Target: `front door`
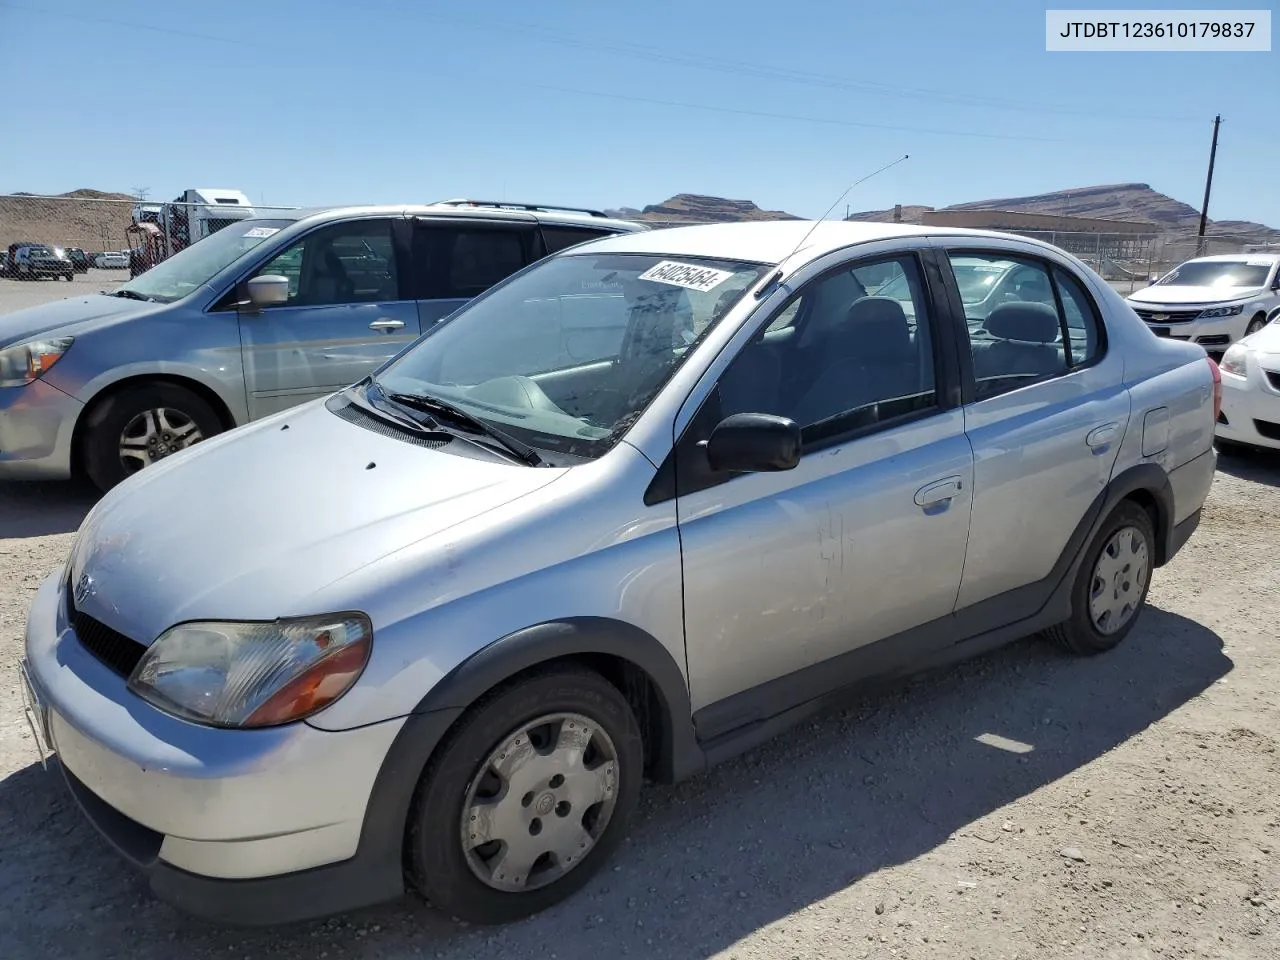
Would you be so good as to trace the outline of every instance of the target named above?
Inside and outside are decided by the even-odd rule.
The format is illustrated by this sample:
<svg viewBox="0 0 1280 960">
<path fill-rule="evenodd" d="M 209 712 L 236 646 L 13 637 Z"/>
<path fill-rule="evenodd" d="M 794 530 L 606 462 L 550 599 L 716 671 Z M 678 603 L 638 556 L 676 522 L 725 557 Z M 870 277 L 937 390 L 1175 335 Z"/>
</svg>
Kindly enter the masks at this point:
<svg viewBox="0 0 1280 960">
<path fill-rule="evenodd" d="M 1123 358 L 1115 351 L 1108 352 L 1098 309 L 1082 280 L 1061 266 L 1038 258 L 954 247 L 946 252 L 956 276 L 989 275 L 1002 288 L 999 297 L 984 296 L 979 287 L 954 286 L 953 297 L 963 305 L 969 333 L 967 355 L 972 367 L 972 396 L 964 408 L 965 426 L 974 450 L 973 512 L 968 551 L 957 606 L 960 610 L 1024 586 L 1043 583 L 1043 590 L 1024 591 L 1016 604 L 1001 607 L 1001 617 L 1014 620 L 1038 612 L 1054 584 L 1046 581 L 1081 521 L 1087 518 L 1108 481 L 1129 421 L 1130 399 L 1123 381 Z"/>
<path fill-rule="evenodd" d="M 290 281 L 288 302 L 254 313 L 241 311 L 239 323 L 250 414 L 254 419 L 336 391 L 365 377 L 418 336 L 420 330 L 416 303 L 402 290 L 404 257 L 397 254 L 396 219 L 379 218 L 353 220 L 318 228 L 264 264 L 254 275 L 285 275 Z"/>
<path fill-rule="evenodd" d="M 945 386 L 955 374 L 943 359 L 939 326 L 916 252 L 846 262 L 802 287 L 775 315 L 761 319 L 758 330 L 725 372 L 677 446 L 678 513 L 683 559 L 688 673 L 700 738 L 706 738 L 783 711 L 876 669 L 873 643 L 951 614 L 961 579 L 969 524 L 972 456 L 960 411 Z M 803 456 L 795 470 L 717 477 L 697 445 L 724 416 L 745 411 L 786 416 L 802 425 Z"/>
</svg>

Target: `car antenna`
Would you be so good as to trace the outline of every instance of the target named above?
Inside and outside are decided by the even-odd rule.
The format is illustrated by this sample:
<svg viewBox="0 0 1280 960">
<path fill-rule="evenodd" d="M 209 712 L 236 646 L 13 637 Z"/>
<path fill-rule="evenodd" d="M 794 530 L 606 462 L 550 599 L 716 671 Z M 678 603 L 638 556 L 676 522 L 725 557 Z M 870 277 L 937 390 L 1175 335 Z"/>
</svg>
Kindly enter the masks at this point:
<svg viewBox="0 0 1280 960">
<path fill-rule="evenodd" d="M 815 221 L 797 244 L 779 263 L 784 263 L 794 255 L 804 244 L 820 222 L 824 221 L 831 212 L 849 193 L 852 189 L 877 175 L 909 158 L 908 153 L 866 175 L 850 184 L 836 199 L 823 215 Z M 755 295 L 756 299 L 761 299 L 780 281 L 783 272 L 780 266 L 757 291 Z"/>
</svg>

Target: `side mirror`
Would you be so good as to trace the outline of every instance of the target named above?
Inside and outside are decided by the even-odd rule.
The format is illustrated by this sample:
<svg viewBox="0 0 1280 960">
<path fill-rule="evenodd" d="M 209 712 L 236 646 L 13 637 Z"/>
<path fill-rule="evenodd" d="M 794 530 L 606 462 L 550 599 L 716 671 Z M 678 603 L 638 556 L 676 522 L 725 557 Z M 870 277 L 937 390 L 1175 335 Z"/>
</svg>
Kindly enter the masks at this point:
<svg viewBox="0 0 1280 960">
<path fill-rule="evenodd" d="M 289 281 L 287 277 L 276 275 L 262 275 L 250 279 L 247 283 L 249 300 L 254 306 L 261 307 L 283 304 L 287 302 L 289 294 Z"/>
<path fill-rule="evenodd" d="M 709 466 L 717 472 L 764 472 L 790 470 L 797 466 L 801 451 L 801 428 L 792 420 L 774 415 L 754 413 L 742 413 L 729 416 L 719 423 L 705 443 Z"/>
</svg>

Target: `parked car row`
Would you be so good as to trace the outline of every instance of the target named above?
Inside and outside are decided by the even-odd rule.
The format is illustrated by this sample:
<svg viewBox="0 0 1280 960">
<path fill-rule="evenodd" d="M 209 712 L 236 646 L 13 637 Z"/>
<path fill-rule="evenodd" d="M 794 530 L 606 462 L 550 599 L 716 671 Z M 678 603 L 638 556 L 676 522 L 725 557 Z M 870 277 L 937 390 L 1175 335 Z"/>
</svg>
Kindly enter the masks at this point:
<svg viewBox="0 0 1280 960">
<path fill-rule="evenodd" d="M 8 245 L 3 264 L 4 275 L 20 280 L 55 279 L 63 278 L 69 281 L 74 280 L 75 266 L 63 249 L 39 243 L 19 242 Z"/>
<path fill-rule="evenodd" d="M 64 566 L 40 586 L 28 615 L 21 687 L 42 754 L 51 751 L 82 812 L 144 872 L 156 895 L 216 921 L 273 923 L 353 909 L 415 890 L 445 913 L 479 922 L 515 921 L 574 894 L 621 843 L 644 779 L 677 782 L 765 740 L 852 688 L 971 655 L 1040 631 L 1071 654 L 1096 655 L 1118 646 L 1138 622 L 1153 574 L 1193 536 L 1214 474 L 1224 375 L 1196 342 L 1155 336 L 1117 292 L 1073 256 L 1040 241 L 978 231 L 855 222 L 756 222 L 651 230 L 589 214 L 448 204 L 406 209 L 364 208 L 237 222 L 104 295 L 0 317 L 0 472 L 58 478 L 81 466 L 109 491 L 85 519 Z"/>
</svg>

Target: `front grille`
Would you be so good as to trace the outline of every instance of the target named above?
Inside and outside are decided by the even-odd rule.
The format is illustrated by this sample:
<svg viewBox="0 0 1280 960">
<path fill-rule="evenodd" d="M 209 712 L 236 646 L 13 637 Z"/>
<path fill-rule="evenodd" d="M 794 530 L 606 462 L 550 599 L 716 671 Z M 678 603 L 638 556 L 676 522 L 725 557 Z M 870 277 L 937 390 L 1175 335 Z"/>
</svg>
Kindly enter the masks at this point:
<svg viewBox="0 0 1280 960">
<path fill-rule="evenodd" d="M 68 620 L 81 645 L 97 659 L 113 671 L 125 678 L 130 676 L 145 652 L 145 646 L 114 630 L 95 618 L 76 609 L 69 585 L 66 594 L 66 601 Z"/>
<path fill-rule="evenodd" d="M 342 419 L 385 437 L 399 440 L 427 448 L 438 448 L 452 441 L 452 436 L 446 433 L 418 433 L 372 415 L 355 405 L 348 402 L 334 403 L 329 406 L 330 410 Z"/>
<path fill-rule="evenodd" d="M 1280 390 L 1280 372 L 1270 371 L 1265 371 L 1267 379 L 1272 387 L 1277 390 Z"/>
<path fill-rule="evenodd" d="M 1201 310 L 1174 310 L 1138 309 L 1134 311 L 1146 322 L 1155 324 L 1182 323 L 1193 321 L 1200 314 Z"/>
<path fill-rule="evenodd" d="M 1274 440 L 1280 440 L 1280 424 L 1268 421 L 1255 419 L 1254 424 L 1257 431 L 1261 436 Z"/>
</svg>

